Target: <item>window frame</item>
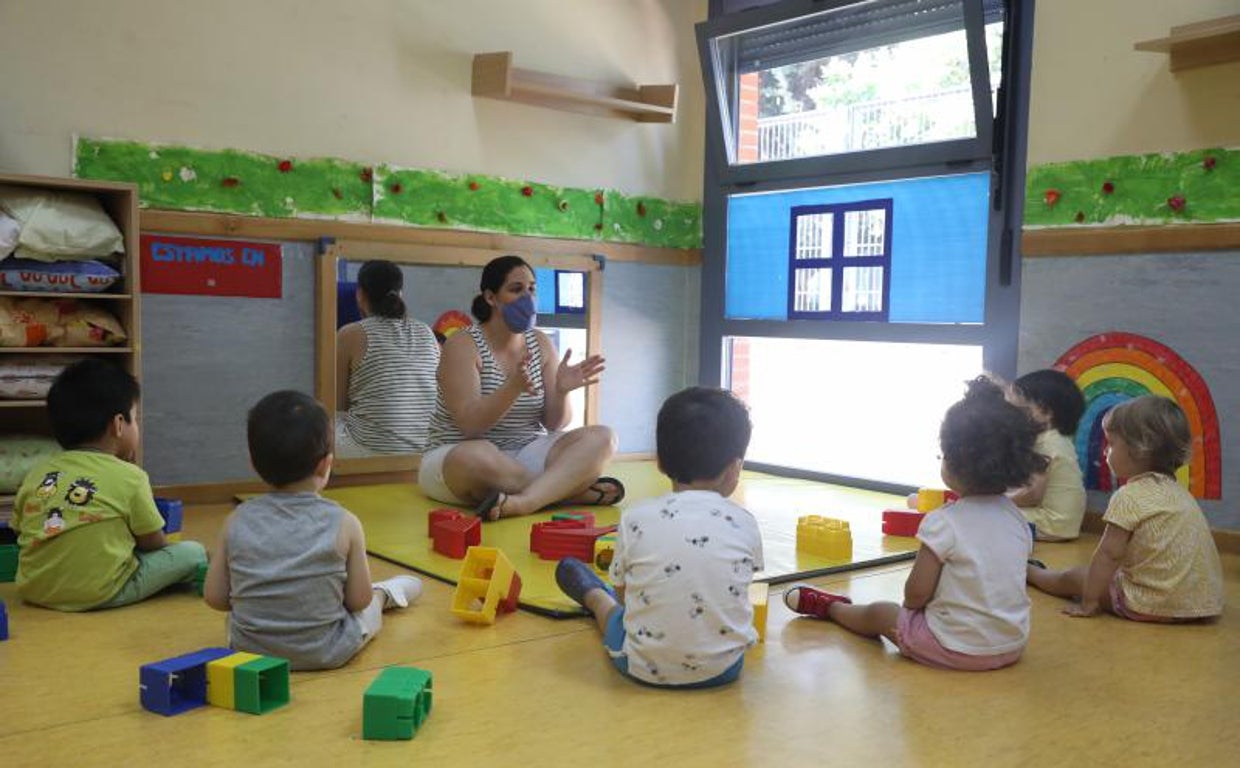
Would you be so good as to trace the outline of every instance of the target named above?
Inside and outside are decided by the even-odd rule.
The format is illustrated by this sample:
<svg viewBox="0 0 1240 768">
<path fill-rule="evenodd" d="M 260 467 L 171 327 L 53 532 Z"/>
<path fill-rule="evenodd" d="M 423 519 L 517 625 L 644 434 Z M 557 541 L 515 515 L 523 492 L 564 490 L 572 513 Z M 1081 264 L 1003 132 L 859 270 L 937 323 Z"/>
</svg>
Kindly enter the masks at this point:
<svg viewBox="0 0 1240 768">
<path fill-rule="evenodd" d="M 711 2 L 712 16 L 696 28 L 707 99 L 703 201 L 702 293 L 699 378 L 702 385 L 729 387 L 726 342 L 731 337 L 765 337 L 972 345 L 981 347 L 985 369 L 1010 378 L 1016 373 L 1020 291 L 1019 235 L 1022 227 L 1034 5 L 1032 0 L 1004 0 L 1002 74 L 992 113 L 982 0 L 962 0 L 977 129 L 975 138 L 818 157 L 729 165 L 718 78 L 710 60 L 709 39 L 853 4 L 856 0 L 784 0 L 778 3 L 720 16 L 721 3 Z M 727 222 L 729 197 L 736 195 L 981 172 L 989 173 L 991 179 L 983 318 L 981 323 L 894 323 L 849 319 L 800 319 L 776 320 L 730 319 L 726 316 Z M 756 469 L 883 490 L 903 488 L 891 483 L 750 463 Z M 884 296 L 884 308 L 889 311 L 889 296 Z"/>
<path fill-rule="evenodd" d="M 893 201 L 890 197 L 844 203 L 803 205 L 791 207 L 787 316 L 789 320 L 824 320 L 887 321 L 890 307 L 891 254 L 893 218 Z M 883 211 L 885 216 L 882 254 L 877 256 L 846 256 L 843 248 L 846 230 L 843 222 L 848 212 Z M 846 312 L 843 308 L 844 269 L 862 267 L 878 267 L 883 268 L 881 310 L 865 312 Z M 832 217 L 831 257 L 805 260 L 797 257 L 798 246 L 796 220 L 801 216 L 830 213 Z M 832 276 L 830 309 L 826 311 L 805 311 L 795 309 L 796 272 L 810 269 L 830 269 Z"/>
</svg>

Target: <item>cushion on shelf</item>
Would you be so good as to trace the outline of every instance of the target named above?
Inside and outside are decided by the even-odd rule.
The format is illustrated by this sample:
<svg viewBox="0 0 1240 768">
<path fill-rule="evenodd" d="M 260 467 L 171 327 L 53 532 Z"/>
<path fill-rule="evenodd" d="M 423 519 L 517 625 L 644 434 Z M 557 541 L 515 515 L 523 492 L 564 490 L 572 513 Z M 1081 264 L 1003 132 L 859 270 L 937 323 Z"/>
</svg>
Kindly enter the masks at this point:
<svg viewBox="0 0 1240 768">
<path fill-rule="evenodd" d="M 40 355 L 22 356 L 16 355 L 0 357 L 0 399 L 44 399 L 54 380 L 65 367 L 81 358 L 70 355 Z"/>
<path fill-rule="evenodd" d="M 65 347 L 98 347 L 120 345 L 128 338 L 123 328 L 115 317 L 95 303 L 63 299 L 53 299 L 0 297 L 0 346 L 22 347 L 47 345 Z"/>
<path fill-rule="evenodd" d="M 12 435 L 1 435 L 0 440 L 0 494 L 11 494 L 16 492 L 27 474 L 35 467 L 62 450 L 51 437 Z"/>
<path fill-rule="evenodd" d="M 21 257 L 44 261 L 94 258 L 124 251 L 124 238 L 119 229 L 105 211 L 97 198 L 89 194 L 29 189 L 21 187 L 0 185 L 0 208 L 22 225 L 16 252 Z"/>
<path fill-rule="evenodd" d="M 18 221 L 0 210 L 0 259 L 12 253 L 18 243 L 20 232 L 20 225 Z"/>
<path fill-rule="evenodd" d="M 100 292 L 107 290 L 120 278 L 120 273 L 111 266 L 97 260 L 47 262 L 14 257 L 0 259 L 0 290 L 23 291 Z"/>
</svg>

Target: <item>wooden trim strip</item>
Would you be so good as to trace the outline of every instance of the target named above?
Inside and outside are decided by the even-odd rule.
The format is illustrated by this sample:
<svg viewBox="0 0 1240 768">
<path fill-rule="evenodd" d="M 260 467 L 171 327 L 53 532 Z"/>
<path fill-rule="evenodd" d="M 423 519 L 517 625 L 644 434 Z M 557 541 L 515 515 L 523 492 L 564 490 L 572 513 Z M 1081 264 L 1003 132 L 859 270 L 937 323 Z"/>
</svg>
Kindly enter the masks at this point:
<svg viewBox="0 0 1240 768">
<path fill-rule="evenodd" d="M 1042 257 L 1189 252 L 1240 249 L 1240 223 L 1222 223 L 1218 224 L 1195 224 L 1155 226 L 1083 227 L 1065 227 L 1026 229 L 1022 235 L 1022 254 L 1026 257 Z"/>
<path fill-rule="evenodd" d="M 409 226 L 323 219 L 286 219 L 152 209 L 143 209 L 141 213 L 141 231 L 219 237 L 238 237 L 256 239 L 314 241 L 324 237 L 362 241 L 372 241 L 486 250 L 508 253 L 512 251 L 547 254 L 602 254 L 609 260 L 655 264 L 693 266 L 702 264 L 700 249 L 678 249 L 599 241 L 532 237 L 473 231 L 438 229 Z"/>
</svg>

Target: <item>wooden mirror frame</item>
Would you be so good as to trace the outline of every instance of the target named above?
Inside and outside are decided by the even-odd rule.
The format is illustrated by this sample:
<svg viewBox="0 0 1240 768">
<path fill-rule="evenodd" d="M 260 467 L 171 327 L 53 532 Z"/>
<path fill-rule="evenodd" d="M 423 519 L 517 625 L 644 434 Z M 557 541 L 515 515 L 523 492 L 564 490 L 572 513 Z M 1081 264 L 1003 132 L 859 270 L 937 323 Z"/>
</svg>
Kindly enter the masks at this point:
<svg viewBox="0 0 1240 768">
<path fill-rule="evenodd" d="M 336 413 L 336 341 L 338 264 L 340 260 L 353 261 L 383 259 L 402 265 L 468 267 L 482 268 L 494 258 L 510 254 L 519 256 L 532 266 L 584 272 L 586 279 L 586 298 L 585 325 L 587 333 L 586 355 L 601 354 L 603 259 L 591 253 L 541 253 L 519 249 L 499 250 L 480 248 L 357 240 L 339 240 L 326 246 L 318 256 L 315 275 L 316 352 L 315 395 L 326 409 L 334 426 Z M 410 453 L 361 458 L 335 459 L 332 474 L 339 476 L 417 472 L 421 454 Z M 602 382 L 586 389 L 584 424 L 597 424 Z"/>
</svg>

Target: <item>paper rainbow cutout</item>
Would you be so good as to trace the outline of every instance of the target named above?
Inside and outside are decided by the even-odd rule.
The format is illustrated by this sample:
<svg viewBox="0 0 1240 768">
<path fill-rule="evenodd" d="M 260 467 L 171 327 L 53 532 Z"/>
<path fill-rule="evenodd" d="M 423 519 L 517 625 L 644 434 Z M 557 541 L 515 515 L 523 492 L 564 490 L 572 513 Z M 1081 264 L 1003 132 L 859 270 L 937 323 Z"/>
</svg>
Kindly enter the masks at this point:
<svg viewBox="0 0 1240 768">
<path fill-rule="evenodd" d="M 1177 402 L 1188 418 L 1193 439 L 1190 463 L 1177 472 L 1177 478 L 1196 498 L 1221 499 L 1221 459 L 1217 413 L 1209 390 L 1201 376 L 1173 350 L 1149 338 L 1134 334 L 1116 332 L 1092 336 L 1072 347 L 1056 361 L 1055 366 L 1074 380 L 1085 395 L 1086 407 L 1076 434 L 1076 448 L 1087 488 L 1106 491 L 1113 490 L 1113 481 L 1105 463 L 1105 440 L 1101 419 L 1110 408 L 1129 399 L 1148 394 L 1167 397 Z"/>
</svg>

